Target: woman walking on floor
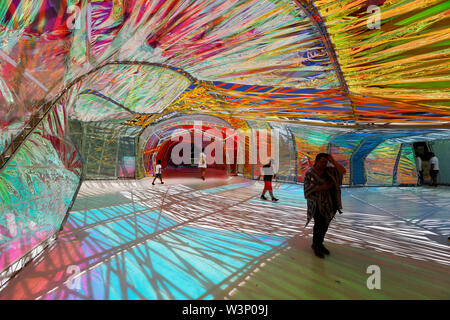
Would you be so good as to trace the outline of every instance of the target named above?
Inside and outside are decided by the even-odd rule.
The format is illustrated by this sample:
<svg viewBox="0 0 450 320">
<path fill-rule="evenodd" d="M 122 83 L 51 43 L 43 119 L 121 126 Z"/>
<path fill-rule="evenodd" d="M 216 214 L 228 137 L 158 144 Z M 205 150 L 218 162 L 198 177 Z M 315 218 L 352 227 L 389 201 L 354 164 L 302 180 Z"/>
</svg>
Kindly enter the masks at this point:
<svg viewBox="0 0 450 320">
<path fill-rule="evenodd" d="M 261 169 L 261 173 L 258 179 L 259 181 L 262 175 L 263 176 L 264 182 L 264 188 L 261 197 L 262 200 L 268 200 L 265 196 L 266 192 L 268 191 L 272 199 L 272 201 L 278 201 L 278 199 L 274 197 L 272 189 L 272 179 L 277 175 L 275 174 L 272 166 L 273 160 L 271 159 L 268 164 L 264 165 Z"/>
<path fill-rule="evenodd" d="M 319 153 L 316 157 L 313 167 L 306 172 L 304 183 L 304 195 L 307 200 L 307 226 L 312 218 L 314 219 L 313 238 L 312 248 L 317 257 L 324 258 L 324 254 L 330 254 L 329 250 L 323 245 L 324 238 L 330 223 L 338 210 L 342 214 L 341 190 L 340 188 L 343 176 L 347 170 L 341 165 L 330 155 L 326 153 Z M 327 165 L 329 161 L 333 167 Z"/>
</svg>

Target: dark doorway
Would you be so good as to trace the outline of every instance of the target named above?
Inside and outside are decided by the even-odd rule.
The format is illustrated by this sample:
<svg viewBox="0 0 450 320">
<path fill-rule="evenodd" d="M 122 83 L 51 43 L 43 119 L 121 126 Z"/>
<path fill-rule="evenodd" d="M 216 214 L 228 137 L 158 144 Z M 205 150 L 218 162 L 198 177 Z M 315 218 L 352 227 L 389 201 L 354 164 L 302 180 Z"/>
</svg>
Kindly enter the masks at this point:
<svg viewBox="0 0 450 320">
<path fill-rule="evenodd" d="M 425 142 L 414 142 L 413 145 L 415 155 L 418 154 L 422 159 L 423 161 L 428 160 L 428 154 L 431 150 L 428 147 L 427 143 Z"/>
<path fill-rule="evenodd" d="M 414 157 L 419 156 L 422 160 L 422 178 L 421 180 L 419 176 L 419 185 L 424 184 L 428 184 L 430 181 L 430 177 L 428 168 L 429 154 L 431 151 L 428 146 L 429 145 L 425 142 L 415 142 L 414 144 L 413 142 L 414 153 Z M 416 166 L 417 164 L 417 159 L 416 161 Z M 420 172 L 419 175 L 420 177 Z"/>
</svg>

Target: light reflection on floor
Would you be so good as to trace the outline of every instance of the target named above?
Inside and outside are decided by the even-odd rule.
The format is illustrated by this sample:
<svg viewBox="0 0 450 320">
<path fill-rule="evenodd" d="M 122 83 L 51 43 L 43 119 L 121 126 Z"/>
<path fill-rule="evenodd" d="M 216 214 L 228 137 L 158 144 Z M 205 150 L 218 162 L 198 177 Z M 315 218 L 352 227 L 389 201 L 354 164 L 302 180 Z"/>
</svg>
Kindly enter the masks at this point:
<svg viewBox="0 0 450 320">
<path fill-rule="evenodd" d="M 450 231 L 450 188 L 371 188 L 343 189 L 344 214 L 337 216 L 330 227 L 326 240 L 333 253 L 323 261 L 313 255 L 310 248 L 312 225 L 305 228 L 306 214 L 302 185 L 276 184 L 275 194 L 280 199 L 278 203 L 259 199 L 262 183 L 234 177 L 229 179 L 211 179 L 190 182 L 172 179 L 163 185 L 151 186 L 151 179 L 136 181 L 90 181 L 84 183 L 65 227 L 57 242 L 38 260 L 27 266 L 0 294 L 0 299 L 318 299 L 450 299 L 450 256 L 447 238 Z M 382 290 L 369 290 L 366 286 L 366 267 L 373 264 L 379 265 L 382 271 Z M 78 278 L 73 276 L 73 268 L 80 271 Z"/>
</svg>

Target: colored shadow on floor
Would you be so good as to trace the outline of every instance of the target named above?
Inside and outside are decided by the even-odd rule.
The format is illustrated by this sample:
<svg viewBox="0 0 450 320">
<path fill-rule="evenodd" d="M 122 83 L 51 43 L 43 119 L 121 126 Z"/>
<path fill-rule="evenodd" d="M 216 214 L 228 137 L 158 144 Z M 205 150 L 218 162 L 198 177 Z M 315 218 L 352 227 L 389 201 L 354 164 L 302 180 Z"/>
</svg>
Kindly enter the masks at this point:
<svg viewBox="0 0 450 320">
<path fill-rule="evenodd" d="M 149 178 L 138 181 L 88 181 L 83 184 L 66 225 L 56 242 L 40 258 L 26 266 L 0 293 L 0 299 L 449 299 L 450 258 L 448 243 L 443 241 L 450 224 L 448 217 L 450 188 L 373 188 L 343 189 L 344 214 L 335 216 L 326 238 L 326 244 L 333 253 L 324 260 L 315 257 L 310 249 L 312 224 L 305 228 L 306 206 L 301 185 L 275 184 L 274 194 L 280 199 L 277 203 L 259 200 L 263 184 L 235 177 L 182 184 L 177 180 L 169 180 L 168 184 L 152 186 Z M 368 290 L 366 283 L 369 275 L 366 268 L 371 265 L 378 265 L 381 271 L 381 290 Z"/>
</svg>

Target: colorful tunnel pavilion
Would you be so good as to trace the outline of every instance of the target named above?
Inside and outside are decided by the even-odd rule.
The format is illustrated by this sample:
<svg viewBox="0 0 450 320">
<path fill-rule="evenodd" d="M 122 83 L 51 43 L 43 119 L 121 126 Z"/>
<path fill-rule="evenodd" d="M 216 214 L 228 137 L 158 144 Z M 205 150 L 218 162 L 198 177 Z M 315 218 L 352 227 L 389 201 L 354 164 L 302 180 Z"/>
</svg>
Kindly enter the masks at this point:
<svg viewBox="0 0 450 320">
<path fill-rule="evenodd" d="M 263 281 L 253 274 L 260 262 L 266 263 L 266 279 L 282 276 L 269 270 L 290 254 L 301 260 L 310 253 L 301 240 L 311 234 L 303 226 L 307 207 L 303 195 L 303 178 L 319 152 L 330 153 L 347 170 L 343 180 L 344 207 L 352 208 L 341 229 L 358 238 L 351 228 L 361 223 L 380 226 L 375 237 L 392 239 L 390 252 L 400 274 L 403 260 L 436 263 L 434 280 L 440 290 L 424 288 L 425 293 L 414 298 L 450 298 L 448 237 L 450 233 L 450 6 L 449 0 L 114 0 L 1 0 L 0 5 L 0 289 L 0 299 L 135 299 L 310 298 L 411 298 L 400 293 L 367 293 L 365 287 L 352 293 L 346 289 L 327 288 L 316 291 L 291 269 L 290 274 L 298 289 L 253 292 L 252 282 Z M 277 176 L 274 192 L 281 196 L 277 205 L 258 201 L 262 186 L 257 180 L 264 161 L 259 152 L 263 146 L 276 156 Z M 439 188 L 419 187 L 416 153 L 426 162 L 431 151 L 440 159 Z M 142 264 L 139 248 L 152 251 L 151 262 L 185 275 L 163 284 L 153 284 L 152 272 L 168 279 L 155 265 L 147 273 L 130 266 Z M 209 178 L 203 183 L 197 177 L 195 162 L 198 152 L 219 140 L 220 160 L 209 163 Z M 184 257 L 185 266 L 163 259 L 181 248 L 180 242 L 203 255 Z M 340 239 L 337 231 L 330 239 L 336 248 L 348 244 L 358 250 L 382 252 L 383 248 Z M 109 277 L 116 255 L 126 256 L 129 265 L 122 270 L 127 281 Z M 156 161 L 160 159 L 168 180 L 165 186 L 150 186 Z M 72 288 L 65 283 L 69 264 L 81 268 L 81 285 Z M 170 157 L 183 143 L 189 152 L 189 165 L 178 165 Z M 417 232 L 433 245 L 424 250 L 422 244 L 400 239 L 402 232 Z M 267 218 L 267 228 L 258 228 L 258 213 Z M 51 281 L 39 274 L 38 270 L 58 275 Z M 217 256 L 208 257 L 206 247 L 216 251 Z M 242 199 L 234 204 L 224 204 L 232 197 Z M 396 272 L 387 276 L 394 285 Z M 189 203 L 199 195 L 197 206 Z M 249 212 L 245 219 L 237 212 Z M 363 252 L 357 260 L 364 264 Z"/>
</svg>

